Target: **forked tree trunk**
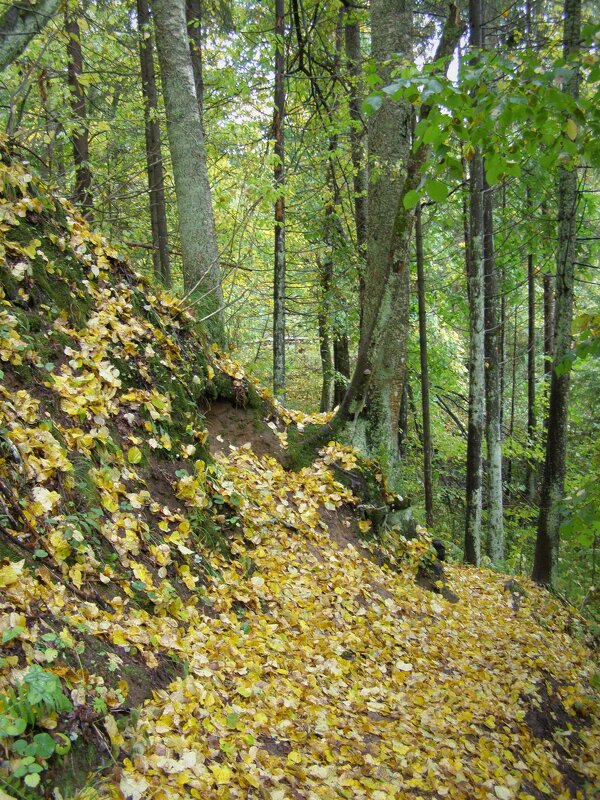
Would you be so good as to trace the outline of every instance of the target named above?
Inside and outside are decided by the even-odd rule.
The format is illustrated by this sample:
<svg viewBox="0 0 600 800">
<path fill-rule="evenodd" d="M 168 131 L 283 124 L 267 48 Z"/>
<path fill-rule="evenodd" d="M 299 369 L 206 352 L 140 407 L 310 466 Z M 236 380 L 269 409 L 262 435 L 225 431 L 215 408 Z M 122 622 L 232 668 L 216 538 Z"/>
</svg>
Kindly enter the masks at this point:
<svg viewBox="0 0 600 800">
<path fill-rule="evenodd" d="M 369 232 L 365 311 L 356 366 L 347 392 L 332 423 L 321 431 L 321 437 L 345 428 L 348 436 L 366 455 L 378 457 L 389 477 L 395 480 L 398 475 L 398 423 L 406 362 L 409 261 L 414 212 L 406 210 L 402 201 L 408 192 L 417 189 L 429 151 L 427 144 L 410 153 L 410 107 L 386 101 L 370 121 L 369 132 L 370 153 L 379 166 L 376 178 L 369 186 Z M 403 4 L 388 0 L 377 0 L 372 3 L 373 53 L 378 62 L 388 65 L 400 46 L 411 22 L 411 14 Z M 452 55 L 462 31 L 462 24 L 453 5 L 434 58 L 445 62 Z M 427 117 L 430 108 L 422 106 L 420 116 Z M 404 178 L 400 174 L 399 159 L 405 166 Z M 390 222 L 390 209 L 395 210 Z"/>
<path fill-rule="evenodd" d="M 275 58 L 274 117 L 273 124 L 275 163 L 274 172 L 275 187 L 278 193 L 274 210 L 274 268 L 273 291 L 273 390 L 275 397 L 281 400 L 285 400 L 285 340 L 286 318 L 285 300 L 286 282 L 285 217 L 285 168 L 284 120 L 285 112 L 285 48 L 284 44 L 285 26 L 285 0 L 275 0 Z"/>
<path fill-rule="evenodd" d="M 185 291 L 199 319 L 204 321 L 213 340 L 221 344 L 225 342 L 221 273 L 202 128 L 198 108 L 189 44 L 184 0 L 152 0 L 151 5 L 154 15 L 156 38 L 167 118 L 167 126 L 178 208 Z"/>
<path fill-rule="evenodd" d="M 563 366 L 571 348 L 571 337 L 578 195 L 577 171 L 572 164 L 571 168 L 559 167 L 558 197 L 558 234 L 556 264 L 556 299 L 554 356 L 551 383 L 544 478 L 542 486 L 535 554 L 532 578 L 540 584 L 556 586 L 558 568 L 559 538 L 561 519 L 560 504 L 564 496 L 564 481 L 566 465 L 568 411 L 570 372 Z M 581 22 L 581 0 L 565 0 L 564 15 L 563 53 L 566 61 L 576 55 L 579 49 Z M 579 72 L 575 67 L 564 88 L 573 97 L 577 97 L 579 90 Z"/>
<path fill-rule="evenodd" d="M 65 18 L 65 28 L 67 35 L 67 59 L 68 81 L 71 108 L 74 120 L 74 127 L 71 138 L 75 168 L 75 184 L 73 194 L 73 201 L 88 215 L 92 207 L 92 196 L 91 192 L 92 176 L 89 164 L 89 130 L 84 89 L 80 80 L 83 70 L 83 60 L 78 19 L 81 10 L 77 7 L 74 11 L 71 7 L 67 12 Z"/>
<path fill-rule="evenodd" d="M 164 174 L 161 147 L 160 123 L 158 117 L 158 104 L 149 11 L 147 0 L 137 0 L 137 10 L 141 75 L 144 104 L 145 135 L 147 170 L 148 178 L 153 255 L 154 276 L 167 287 L 171 287 L 171 279 L 164 183 Z"/>
<path fill-rule="evenodd" d="M 424 265 L 421 205 L 417 207 L 415 228 L 416 250 L 417 282 L 419 327 L 419 338 L 423 434 L 423 471 L 426 519 L 427 528 L 432 528 L 433 524 L 432 460 L 432 453 L 429 386 L 426 315 Z"/>
</svg>

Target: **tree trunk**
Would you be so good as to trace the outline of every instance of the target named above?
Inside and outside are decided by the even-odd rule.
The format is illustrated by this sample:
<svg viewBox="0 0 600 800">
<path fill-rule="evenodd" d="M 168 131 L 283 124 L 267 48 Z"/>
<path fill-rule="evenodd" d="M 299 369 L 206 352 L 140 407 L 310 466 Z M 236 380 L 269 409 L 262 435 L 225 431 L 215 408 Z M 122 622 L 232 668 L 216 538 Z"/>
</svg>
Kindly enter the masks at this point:
<svg viewBox="0 0 600 800">
<path fill-rule="evenodd" d="M 0 19 L 0 72 L 18 58 L 26 48 L 31 40 L 40 33 L 52 17 L 58 10 L 61 0 L 22 0 L 12 4 L 4 13 Z"/>
<path fill-rule="evenodd" d="M 425 496 L 426 522 L 428 529 L 433 527 L 432 459 L 429 386 L 425 292 L 422 222 L 421 207 L 419 203 L 417 207 L 415 229 L 418 301 L 420 366 L 421 372 L 421 389 L 423 433 L 424 492 Z"/>
<path fill-rule="evenodd" d="M 275 34 L 276 40 L 275 53 L 274 119 L 273 124 L 275 161 L 274 174 L 275 187 L 279 193 L 275 204 L 274 215 L 274 278 L 273 301 L 273 391 L 276 398 L 283 401 L 285 397 L 285 339 L 286 317 L 285 302 L 286 280 L 285 221 L 285 199 L 284 195 L 285 173 L 284 119 L 285 115 L 285 49 L 284 45 L 285 25 L 285 0 L 275 0 Z"/>
<path fill-rule="evenodd" d="M 527 370 L 527 421 L 528 445 L 531 449 L 535 445 L 536 419 L 535 405 L 536 401 L 536 388 L 535 384 L 536 378 L 535 361 L 536 353 L 535 318 L 535 281 L 534 258 L 533 253 L 529 253 L 527 258 L 528 292 L 528 347 Z M 526 481 L 527 490 L 530 501 L 534 503 L 536 496 L 536 468 L 532 456 L 528 457 Z"/>
<path fill-rule="evenodd" d="M 493 199 L 491 191 L 484 178 L 483 213 L 484 235 L 485 302 L 485 379 L 488 511 L 487 520 L 487 533 L 488 555 L 495 566 L 502 566 L 504 559 L 503 497 L 502 478 L 502 439 L 501 428 L 499 330 L 497 302 L 498 294 L 498 284 L 494 245 L 493 214 Z"/>
<path fill-rule="evenodd" d="M 195 307 L 198 318 L 205 322 L 212 339 L 223 345 L 225 340 L 221 275 L 202 128 L 199 116 L 185 14 L 185 0 L 152 0 L 151 6 L 154 15 L 157 46 L 161 68 L 161 74 L 167 119 L 167 126 L 178 208 L 185 292 Z"/>
<path fill-rule="evenodd" d="M 164 175 L 161 148 L 160 124 L 158 117 L 158 105 L 149 12 L 147 0 L 137 0 L 137 12 L 139 36 L 140 63 L 144 104 L 145 136 L 151 224 L 153 249 L 152 253 L 155 278 L 168 287 L 171 286 L 170 262 L 164 186 Z"/>
<path fill-rule="evenodd" d="M 333 403 L 334 407 L 339 406 L 343 399 L 350 379 L 350 363 L 349 342 L 347 334 L 336 332 L 333 338 L 334 380 L 334 392 Z"/>
<path fill-rule="evenodd" d="M 201 123 L 203 123 L 204 97 L 204 91 L 202 45 L 202 5 L 201 0 L 186 0 L 186 17 L 190 42 L 190 49 L 192 66 L 198 106 Z"/>
<path fill-rule="evenodd" d="M 332 423 L 321 432 L 324 436 L 346 427 L 348 437 L 368 456 L 378 458 L 392 480 L 397 479 L 398 423 L 406 360 L 409 262 L 414 213 L 404 208 L 403 197 L 418 186 L 429 151 L 425 144 L 410 154 L 410 107 L 385 101 L 370 121 L 369 131 L 370 154 L 378 163 L 377 178 L 369 185 L 369 232 L 365 311 L 357 360 L 351 383 Z M 387 0 L 377 0 L 372 3 L 373 31 L 373 53 L 379 64 L 390 63 L 408 30 L 412 15 L 400 4 Z M 456 8 L 452 7 L 434 58 L 445 60 L 452 54 L 462 31 Z M 430 109 L 423 105 L 420 116 L 426 117 Z M 390 208 L 395 209 L 390 223 Z"/>
<path fill-rule="evenodd" d="M 469 189 L 470 202 L 469 223 L 469 249 L 467 267 L 470 342 L 469 353 L 469 410 L 466 479 L 466 505 L 464 557 L 466 562 L 479 566 L 481 555 L 482 478 L 482 446 L 485 412 L 484 280 L 484 249 L 483 200 L 484 177 L 483 162 L 480 152 L 476 151 L 471 161 Z M 470 26 L 470 44 L 472 48 L 480 48 L 482 44 L 481 0 L 469 0 Z"/>
<path fill-rule="evenodd" d="M 74 127 L 71 138 L 75 168 L 75 184 L 73 194 L 73 202 L 80 207 L 84 213 L 90 212 L 92 205 L 92 197 L 91 193 L 92 175 L 89 165 L 89 132 L 84 89 L 79 79 L 83 71 L 83 61 L 78 20 L 81 11 L 77 5 L 75 10 L 67 11 L 65 19 L 65 28 L 67 35 L 67 59 L 68 81 L 71 108 L 74 120 Z"/>
<path fill-rule="evenodd" d="M 544 321 L 544 373 L 549 383 L 552 372 L 552 362 L 554 347 L 554 325 L 555 303 L 555 280 L 553 275 L 549 273 L 544 273 L 543 281 Z"/>
<path fill-rule="evenodd" d="M 323 412 L 332 408 L 334 365 L 332 357 L 330 335 L 330 301 L 331 285 L 333 277 L 333 264 L 331 251 L 329 248 L 324 263 L 318 265 L 319 269 L 321 288 L 321 297 L 318 311 L 319 345 L 322 368 L 322 387 L 319 411 Z"/>
<path fill-rule="evenodd" d="M 577 175 L 576 170 L 572 164 L 570 170 L 564 166 L 559 167 L 558 200 L 558 226 L 556 268 L 556 300 L 554 353 L 551 383 L 545 466 L 541 497 L 533 572 L 531 577 L 540 584 L 556 586 L 558 567 L 559 535 L 561 520 L 560 503 L 564 496 L 564 480 L 566 465 L 568 406 L 570 383 L 570 372 L 563 366 L 571 348 L 571 335 L 573 304 L 574 267 L 576 247 L 576 218 L 578 202 Z M 581 0 L 565 0 L 564 14 L 563 52 L 566 61 L 576 55 L 579 49 L 581 22 Z M 579 71 L 575 68 L 564 88 L 572 97 L 577 97 L 579 89 Z"/>
<path fill-rule="evenodd" d="M 349 102 L 351 154 L 353 173 L 353 197 L 357 255 L 359 262 L 359 295 L 361 322 L 360 328 L 362 329 L 362 312 L 364 303 L 365 273 L 367 254 L 367 189 L 368 179 L 365 158 L 365 127 L 361 112 L 361 105 L 363 96 L 362 63 L 359 21 L 355 10 L 347 7 L 345 11 L 345 50 L 349 83 L 348 104 Z"/>
</svg>

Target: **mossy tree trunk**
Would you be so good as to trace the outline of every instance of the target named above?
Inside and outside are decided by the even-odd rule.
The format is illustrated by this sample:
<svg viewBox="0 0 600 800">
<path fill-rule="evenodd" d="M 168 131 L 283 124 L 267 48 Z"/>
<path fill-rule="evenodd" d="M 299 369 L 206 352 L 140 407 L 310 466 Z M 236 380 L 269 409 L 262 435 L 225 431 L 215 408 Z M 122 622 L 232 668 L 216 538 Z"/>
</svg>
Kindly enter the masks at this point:
<svg viewBox="0 0 600 800">
<path fill-rule="evenodd" d="M 366 289 L 362 329 L 356 365 L 352 379 L 336 415 L 326 432 L 342 433 L 367 455 L 378 458 L 390 477 L 394 478 L 398 465 L 398 426 L 405 371 L 408 330 L 408 301 L 410 250 L 414 213 L 405 209 L 403 199 L 408 192 L 417 188 L 430 149 L 424 144 L 411 153 L 411 107 L 386 99 L 369 123 L 369 156 L 372 167 L 369 194 Z M 384 81 L 390 77 L 391 65 L 397 52 L 409 56 L 412 17 L 410 4 L 391 0 L 374 0 L 371 6 L 372 22 L 372 49 Z M 451 8 L 434 60 L 451 56 L 458 42 L 462 29 L 455 7 Z M 422 106 L 421 115 L 426 116 L 430 110 Z"/>
<path fill-rule="evenodd" d="M 185 291 L 199 318 L 204 321 L 212 339 L 223 344 L 225 339 L 221 274 L 210 188 L 206 160 L 204 139 L 198 106 L 187 27 L 185 0 L 151 0 L 167 120 L 167 127 L 177 199 Z"/>
<path fill-rule="evenodd" d="M 61 0 L 21 0 L 10 5 L 4 12 L 0 18 L 0 72 L 19 57 L 33 38 L 40 33 L 59 8 Z"/>
</svg>

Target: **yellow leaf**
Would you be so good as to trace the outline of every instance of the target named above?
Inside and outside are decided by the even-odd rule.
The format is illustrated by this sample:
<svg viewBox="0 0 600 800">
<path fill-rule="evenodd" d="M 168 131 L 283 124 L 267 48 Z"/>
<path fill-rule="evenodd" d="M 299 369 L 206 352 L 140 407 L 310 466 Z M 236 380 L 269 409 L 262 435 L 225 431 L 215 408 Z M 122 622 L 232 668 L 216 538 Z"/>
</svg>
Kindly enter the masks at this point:
<svg viewBox="0 0 600 800">
<path fill-rule="evenodd" d="M 18 581 L 23 569 L 25 561 L 21 560 L 22 561 L 12 563 L 0 568 L 0 587 L 6 587 Z"/>
<path fill-rule="evenodd" d="M 359 530 L 363 533 L 365 533 L 369 531 L 372 526 L 372 522 L 369 520 L 360 520 L 358 523 Z"/>
<path fill-rule="evenodd" d="M 213 773 L 216 783 L 221 785 L 229 783 L 232 776 L 232 771 L 229 767 L 216 764 L 214 764 L 209 766 Z"/>
<path fill-rule="evenodd" d="M 121 748 L 125 743 L 125 741 L 117 726 L 115 718 L 111 714 L 107 714 L 104 719 L 104 725 L 109 736 L 112 745 L 116 748 Z"/>
<path fill-rule="evenodd" d="M 566 124 L 565 128 L 567 136 L 573 141 L 577 138 L 578 131 L 578 127 L 574 120 L 569 119 Z"/>
<path fill-rule="evenodd" d="M 138 447 L 134 446 L 129 448 L 127 456 L 129 463 L 133 464 L 137 464 L 141 462 L 142 458 L 142 452 Z"/>
</svg>

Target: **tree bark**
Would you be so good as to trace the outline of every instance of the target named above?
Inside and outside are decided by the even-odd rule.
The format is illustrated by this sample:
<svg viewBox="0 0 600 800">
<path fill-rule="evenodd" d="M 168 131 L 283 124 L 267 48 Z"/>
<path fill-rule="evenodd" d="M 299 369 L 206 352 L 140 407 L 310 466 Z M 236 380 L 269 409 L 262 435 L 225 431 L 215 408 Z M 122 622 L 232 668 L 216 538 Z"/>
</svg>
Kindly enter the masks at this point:
<svg viewBox="0 0 600 800">
<path fill-rule="evenodd" d="M 171 279 L 164 183 L 164 174 L 161 147 L 160 123 L 158 117 L 158 104 L 149 11 L 147 0 L 137 0 L 137 12 L 139 36 L 139 48 L 144 108 L 146 154 L 148 180 L 152 239 L 153 248 L 152 252 L 155 277 L 167 287 L 171 287 Z"/>
<path fill-rule="evenodd" d="M 344 40 L 349 82 L 348 98 L 350 121 L 351 156 L 353 171 L 353 199 L 357 254 L 359 261 L 359 294 L 361 325 L 362 330 L 362 313 L 364 304 L 365 276 L 367 253 L 367 224 L 368 220 L 367 197 L 368 178 L 365 157 L 365 126 L 361 111 L 361 104 L 363 96 L 362 63 L 359 21 L 355 10 L 347 7 L 345 11 Z"/>
<path fill-rule="evenodd" d="M 350 379 L 350 363 L 349 340 L 346 332 L 335 332 L 333 339 L 334 379 L 334 392 L 333 403 L 334 407 L 339 406 L 343 399 Z"/>
<path fill-rule="evenodd" d="M 273 303 L 273 391 L 276 398 L 283 401 L 285 397 L 285 339 L 286 317 L 285 300 L 286 278 L 285 221 L 285 154 L 284 131 L 285 103 L 285 48 L 284 44 L 285 26 L 285 0 L 275 0 L 275 35 L 276 39 L 275 52 L 274 115 L 273 125 L 275 162 L 274 173 L 275 187 L 279 194 L 275 203 L 274 214 L 274 260 Z"/>
<path fill-rule="evenodd" d="M 221 273 L 202 128 L 198 110 L 185 13 L 185 0 L 152 0 L 151 5 L 154 16 L 156 38 L 167 118 L 167 126 L 178 208 L 185 292 L 196 309 L 197 316 L 204 322 L 213 340 L 221 344 L 225 342 Z"/>
<path fill-rule="evenodd" d="M 430 148 L 424 144 L 410 154 L 410 109 L 403 104 L 395 109 L 386 107 L 392 102 L 385 102 L 371 119 L 369 128 L 371 157 L 377 157 L 378 174 L 369 187 L 369 232 L 365 311 L 356 366 L 347 392 L 332 423 L 322 431 L 323 436 L 346 427 L 348 436 L 366 455 L 378 457 L 392 481 L 397 477 L 398 457 L 398 421 L 406 361 L 409 260 L 414 212 L 404 209 L 403 199 L 408 192 L 417 189 Z M 373 26 L 373 52 L 378 62 L 388 62 L 399 49 L 398 31 L 405 35 L 412 17 L 404 5 L 385 0 L 377 0 L 372 4 Z M 462 26 L 455 7 L 452 8 L 434 58 L 445 60 L 451 56 L 460 37 Z M 420 116 L 426 117 L 430 109 L 423 105 Z M 390 223 L 390 207 L 394 212 Z"/>
<path fill-rule="evenodd" d="M 58 10 L 61 0 L 20 0 L 9 7 L 0 18 L 0 72 L 19 57 L 34 37 L 39 34 Z"/>
<path fill-rule="evenodd" d="M 417 206 L 415 229 L 416 249 L 417 281 L 419 325 L 419 339 L 423 433 L 423 472 L 426 518 L 427 528 L 433 528 L 432 458 L 429 385 L 426 313 L 423 244 L 421 205 Z"/>
<path fill-rule="evenodd" d="M 190 47 L 191 59 L 199 113 L 201 122 L 203 123 L 204 101 L 204 94 L 202 32 L 202 4 L 201 0 L 186 0 L 186 17 L 190 42 Z"/>
<path fill-rule="evenodd" d="M 568 409 L 570 373 L 563 365 L 570 352 L 573 307 L 574 265 L 575 260 L 578 195 L 576 170 L 572 164 L 570 169 L 562 165 L 559 169 L 558 196 L 558 230 L 557 237 L 555 337 L 544 476 L 542 487 L 534 563 L 532 577 L 536 582 L 555 587 L 557 582 L 559 542 L 561 519 L 560 503 L 564 497 L 564 481 L 566 465 Z M 581 0 L 565 0 L 564 13 L 563 54 L 566 62 L 578 53 L 581 27 Z M 579 73 L 576 67 L 566 83 L 565 90 L 573 97 L 577 97 L 579 90 Z"/>
<path fill-rule="evenodd" d="M 484 428 L 485 408 L 484 329 L 484 250 L 483 201 L 484 175 L 483 162 L 480 152 L 476 151 L 470 163 L 469 192 L 470 201 L 469 216 L 469 242 L 467 268 L 470 343 L 469 350 L 469 410 L 466 479 L 466 505 L 464 561 L 479 566 L 481 558 L 482 480 L 482 444 Z M 470 48 L 482 48 L 482 17 L 481 0 L 469 0 L 470 29 Z"/>
<path fill-rule="evenodd" d="M 536 416 L 536 371 L 535 367 L 536 349 L 535 322 L 535 281 L 534 258 L 533 253 L 529 253 L 527 257 L 528 303 L 528 337 L 527 370 L 527 421 L 528 445 L 531 449 L 535 443 L 536 427 L 537 423 Z M 530 501 L 535 501 L 537 488 L 536 483 L 536 468 L 532 456 L 528 457 L 526 481 L 527 490 Z"/>
<path fill-rule="evenodd" d="M 483 214 L 484 235 L 485 337 L 485 384 L 487 464 L 487 497 L 488 501 L 487 528 L 488 555 L 495 566 L 502 566 L 504 559 L 503 497 L 502 476 L 502 436 L 501 431 L 499 330 L 498 313 L 498 284 L 494 245 L 493 214 L 493 200 L 492 193 L 484 177 Z"/>
<path fill-rule="evenodd" d="M 322 369 L 322 386 L 320 404 L 320 412 L 328 411 L 332 408 L 334 367 L 332 355 L 330 331 L 330 312 L 331 300 L 330 295 L 333 276 L 333 265 L 331 249 L 328 249 L 325 259 L 319 266 L 321 290 L 321 297 L 318 312 L 319 345 Z"/>
<path fill-rule="evenodd" d="M 87 116 L 85 93 L 80 80 L 83 70 L 83 60 L 78 19 L 81 12 L 78 5 L 75 10 L 70 9 L 66 12 L 65 21 L 65 28 L 67 35 L 67 60 L 68 82 L 71 108 L 74 120 L 74 127 L 71 138 L 75 168 L 75 184 L 73 194 L 73 202 L 80 207 L 84 213 L 89 214 L 92 208 L 92 196 L 91 192 L 92 176 L 89 164 L 89 130 Z"/>
</svg>

